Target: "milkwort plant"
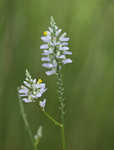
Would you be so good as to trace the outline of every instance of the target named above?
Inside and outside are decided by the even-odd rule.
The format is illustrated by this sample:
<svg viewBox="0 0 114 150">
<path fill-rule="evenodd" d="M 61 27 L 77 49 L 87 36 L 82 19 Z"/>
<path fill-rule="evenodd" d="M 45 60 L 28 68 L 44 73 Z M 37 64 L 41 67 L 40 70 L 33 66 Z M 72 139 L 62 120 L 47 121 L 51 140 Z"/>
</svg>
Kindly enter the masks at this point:
<svg viewBox="0 0 114 150">
<path fill-rule="evenodd" d="M 48 119 L 53 122 L 54 125 L 59 127 L 61 130 L 62 150 L 66 150 L 65 136 L 64 123 L 65 110 L 64 91 L 64 87 L 61 70 L 64 64 L 72 63 L 72 60 L 67 56 L 72 55 L 72 53 L 69 49 L 68 45 L 69 37 L 66 37 L 67 34 L 66 33 L 62 33 L 62 30 L 58 28 L 55 22 L 53 17 L 51 17 L 50 20 L 50 26 L 47 31 L 43 31 L 43 37 L 42 35 L 41 40 L 45 43 L 41 45 L 40 48 L 43 52 L 42 51 L 42 56 L 41 61 L 43 62 L 42 65 L 43 67 L 47 69 L 45 73 L 46 73 L 47 76 L 56 75 L 57 81 L 57 88 L 59 104 L 60 113 L 61 117 L 60 115 L 61 120 L 59 122 L 55 120 L 52 116 L 49 115 L 45 109 L 46 103 L 46 99 L 41 100 L 42 95 L 46 92 L 47 88 L 45 83 L 43 83 L 42 79 L 33 79 L 27 69 L 25 75 L 25 80 L 22 85 L 18 88 L 18 94 L 20 106 L 21 113 L 27 130 L 34 147 L 34 150 L 37 150 L 38 146 L 39 143 L 42 136 L 42 126 L 39 127 L 35 136 L 33 136 L 32 132 L 27 119 L 24 109 L 23 102 L 28 103 L 34 103 L 38 104 L 39 108 Z"/>
</svg>

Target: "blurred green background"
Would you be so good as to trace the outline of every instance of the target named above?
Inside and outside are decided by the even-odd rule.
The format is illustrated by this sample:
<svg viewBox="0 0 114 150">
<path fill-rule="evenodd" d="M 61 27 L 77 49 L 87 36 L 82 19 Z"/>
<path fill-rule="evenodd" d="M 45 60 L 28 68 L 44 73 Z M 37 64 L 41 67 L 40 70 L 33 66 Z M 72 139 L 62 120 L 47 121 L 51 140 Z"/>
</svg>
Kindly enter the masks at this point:
<svg viewBox="0 0 114 150">
<path fill-rule="evenodd" d="M 59 27 L 66 31 L 71 39 L 70 42 L 70 47 L 73 53 L 72 57 L 73 63 L 68 65 L 64 66 L 63 73 L 65 89 L 66 105 L 66 113 L 65 126 L 67 146 L 67 150 L 114 150 L 114 1 L 112 0 L 35 0 L 0 0 L 0 150 L 33 150 L 31 142 L 25 129 L 20 113 L 17 96 L 17 88 L 23 81 L 26 67 L 27 67 L 34 77 L 40 76 L 47 84 L 48 89 L 47 94 L 47 111 L 59 121 L 59 117 L 58 104 L 56 90 L 56 81 L 55 76 L 47 77 L 44 72 L 46 70 L 41 67 L 41 60 L 40 62 L 41 55 L 40 44 L 42 43 L 40 39 L 42 32 L 48 28 L 50 15 L 53 15 Z M 49 121 L 42 114 L 34 105 L 24 104 L 33 133 L 34 133 L 39 125 L 43 125 L 43 137 L 38 150 L 61 150 L 61 144 L 60 131 Z"/>
</svg>

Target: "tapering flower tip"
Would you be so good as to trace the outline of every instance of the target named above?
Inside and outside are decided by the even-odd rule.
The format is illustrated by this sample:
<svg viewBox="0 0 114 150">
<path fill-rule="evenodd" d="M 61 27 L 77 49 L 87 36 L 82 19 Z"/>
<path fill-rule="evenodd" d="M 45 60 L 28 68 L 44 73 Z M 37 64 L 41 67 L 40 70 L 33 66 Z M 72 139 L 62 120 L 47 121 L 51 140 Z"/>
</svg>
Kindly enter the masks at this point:
<svg viewBox="0 0 114 150">
<path fill-rule="evenodd" d="M 53 17 L 51 15 L 50 20 L 50 26 L 47 31 L 44 32 L 42 38 L 41 36 L 41 40 L 45 43 L 41 45 L 40 48 L 41 49 L 43 50 L 43 54 L 42 52 L 43 57 L 41 59 L 42 63 L 43 62 L 42 66 L 48 69 L 46 72 L 46 75 L 52 75 L 57 73 L 58 69 L 62 68 L 62 66 L 68 63 L 72 63 L 72 60 L 67 56 L 72 55 L 72 53 L 69 49 L 68 45 L 69 37 L 67 37 L 67 33 L 60 33 L 63 31 L 57 27 L 55 21 Z"/>
<path fill-rule="evenodd" d="M 46 90 L 45 83 L 43 83 L 42 79 L 39 78 L 38 80 L 36 79 L 32 79 L 32 78 L 29 72 L 27 71 L 29 70 L 26 70 L 25 77 L 25 81 L 23 81 L 23 85 L 21 85 L 18 89 L 18 94 L 22 101 L 26 102 L 24 103 L 36 102 L 38 98 L 40 98 L 47 89 Z"/>
<path fill-rule="evenodd" d="M 51 16 L 50 19 L 50 25 L 55 26 L 56 24 L 53 16 Z"/>
<path fill-rule="evenodd" d="M 40 107 L 43 109 L 45 108 L 46 103 L 46 99 L 44 99 L 44 100 L 39 102 Z"/>
<path fill-rule="evenodd" d="M 36 144 L 38 141 L 38 140 L 42 138 L 42 126 L 40 126 L 37 131 L 34 137 Z"/>
</svg>

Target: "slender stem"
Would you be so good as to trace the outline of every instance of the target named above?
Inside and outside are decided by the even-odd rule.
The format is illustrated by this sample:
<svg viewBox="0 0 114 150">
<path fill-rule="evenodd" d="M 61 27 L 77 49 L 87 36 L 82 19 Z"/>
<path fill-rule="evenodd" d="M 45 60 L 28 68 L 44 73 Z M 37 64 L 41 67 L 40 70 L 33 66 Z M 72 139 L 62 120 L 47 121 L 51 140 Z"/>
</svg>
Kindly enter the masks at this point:
<svg viewBox="0 0 114 150">
<path fill-rule="evenodd" d="M 66 148 L 65 138 L 64 131 L 64 124 L 62 128 L 61 127 L 61 132 L 62 142 L 62 146 L 63 150 L 67 149 Z"/>
<path fill-rule="evenodd" d="M 38 105 L 38 104 L 37 102 L 37 107 L 41 108 L 40 109 L 47 118 L 55 124 L 55 125 L 60 127 L 61 128 L 64 126 L 56 120 L 51 116 L 43 109 Z"/>
<path fill-rule="evenodd" d="M 21 100 L 19 100 L 20 108 L 21 113 L 25 126 L 30 138 L 34 148 L 34 150 L 38 150 L 38 145 L 40 141 L 40 139 L 36 145 L 34 141 L 34 140 L 31 129 L 29 124 L 25 113 L 23 104 Z"/>
<path fill-rule="evenodd" d="M 36 148 L 38 147 L 34 145 L 34 150 L 39 150 Z"/>
<path fill-rule="evenodd" d="M 42 111 L 47 118 L 52 121 L 55 125 L 60 127 L 61 129 L 63 126 L 63 125 L 50 116 L 46 111 L 42 110 Z"/>
<path fill-rule="evenodd" d="M 61 117 L 61 121 L 63 126 L 61 129 L 61 133 L 62 145 L 62 149 L 65 150 L 66 150 L 65 136 L 64 125 L 64 106 L 65 108 L 64 99 L 64 88 L 63 84 L 62 75 L 59 68 L 58 67 L 58 71 L 56 75 L 57 75 L 57 82 L 58 96 L 59 101 L 60 105 L 59 109 L 60 108 Z"/>
<path fill-rule="evenodd" d="M 21 100 L 19 100 L 20 108 L 21 113 L 23 120 L 25 124 L 25 126 L 29 135 L 30 138 L 33 145 L 34 147 L 34 142 L 32 132 L 30 127 L 25 113 L 23 104 Z M 33 148 L 36 150 L 35 147 Z"/>
</svg>

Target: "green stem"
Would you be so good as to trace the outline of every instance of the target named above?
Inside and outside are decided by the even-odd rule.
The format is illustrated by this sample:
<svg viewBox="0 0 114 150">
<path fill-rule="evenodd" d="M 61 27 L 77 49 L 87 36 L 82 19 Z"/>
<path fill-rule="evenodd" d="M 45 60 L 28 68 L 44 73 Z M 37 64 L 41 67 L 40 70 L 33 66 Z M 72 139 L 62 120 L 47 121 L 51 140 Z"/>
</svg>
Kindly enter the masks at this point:
<svg viewBox="0 0 114 150">
<path fill-rule="evenodd" d="M 62 149 L 65 150 L 66 150 L 65 136 L 64 125 L 64 106 L 65 108 L 64 99 L 64 88 L 63 84 L 62 75 L 59 68 L 58 67 L 58 71 L 56 75 L 57 75 L 57 82 L 58 96 L 59 101 L 60 105 L 59 109 L 60 108 L 61 117 L 61 121 L 63 126 L 61 129 L 61 133 L 62 145 Z"/>
<path fill-rule="evenodd" d="M 36 145 L 35 147 L 34 145 L 34 150 L 38 150 Z"/>
<path fill-rule="evenodd" d="M 46 111 L 42 110 L 42 111 L 47 118 L 52 121 L 55 125 L 60 127 L 61 129 L 63 126 L 63 125 L 50 116 Z"/>
<path fill-rule="evenodd" d="M 22 100 L 19 100 L 20 109 L 21 113 L 25 126 L 30 138 L 34 148 L 34 150 L 38 150 L 37 147 L 39 143 L 36 145 L 35 146 L 34 140 L 31 129 L 28 122 L 24 109 L 23 103 Z"/>
<path fill-rule="evenodd" d="M 64 124 L 62 128 L 61 127 L 61 132 L 62 142 L 62 146 L 63 150 L 67 149 L 66 148 L 65 138 L 64 129 Z"/>
<path fill-rule="evenodd" d="M 23 104 L 21 100 L 19 100 L 20 108 L 21 113 L 23 120 L 25 124 L 25 126 L 29 135 L 30 138 L 33 145 L 34 146 L 34 142 L 32 132 L 30 127 L 25 113 Z M 35 148 L 36 147 L 34 147 L 34 148 Z"/>
</svg>

